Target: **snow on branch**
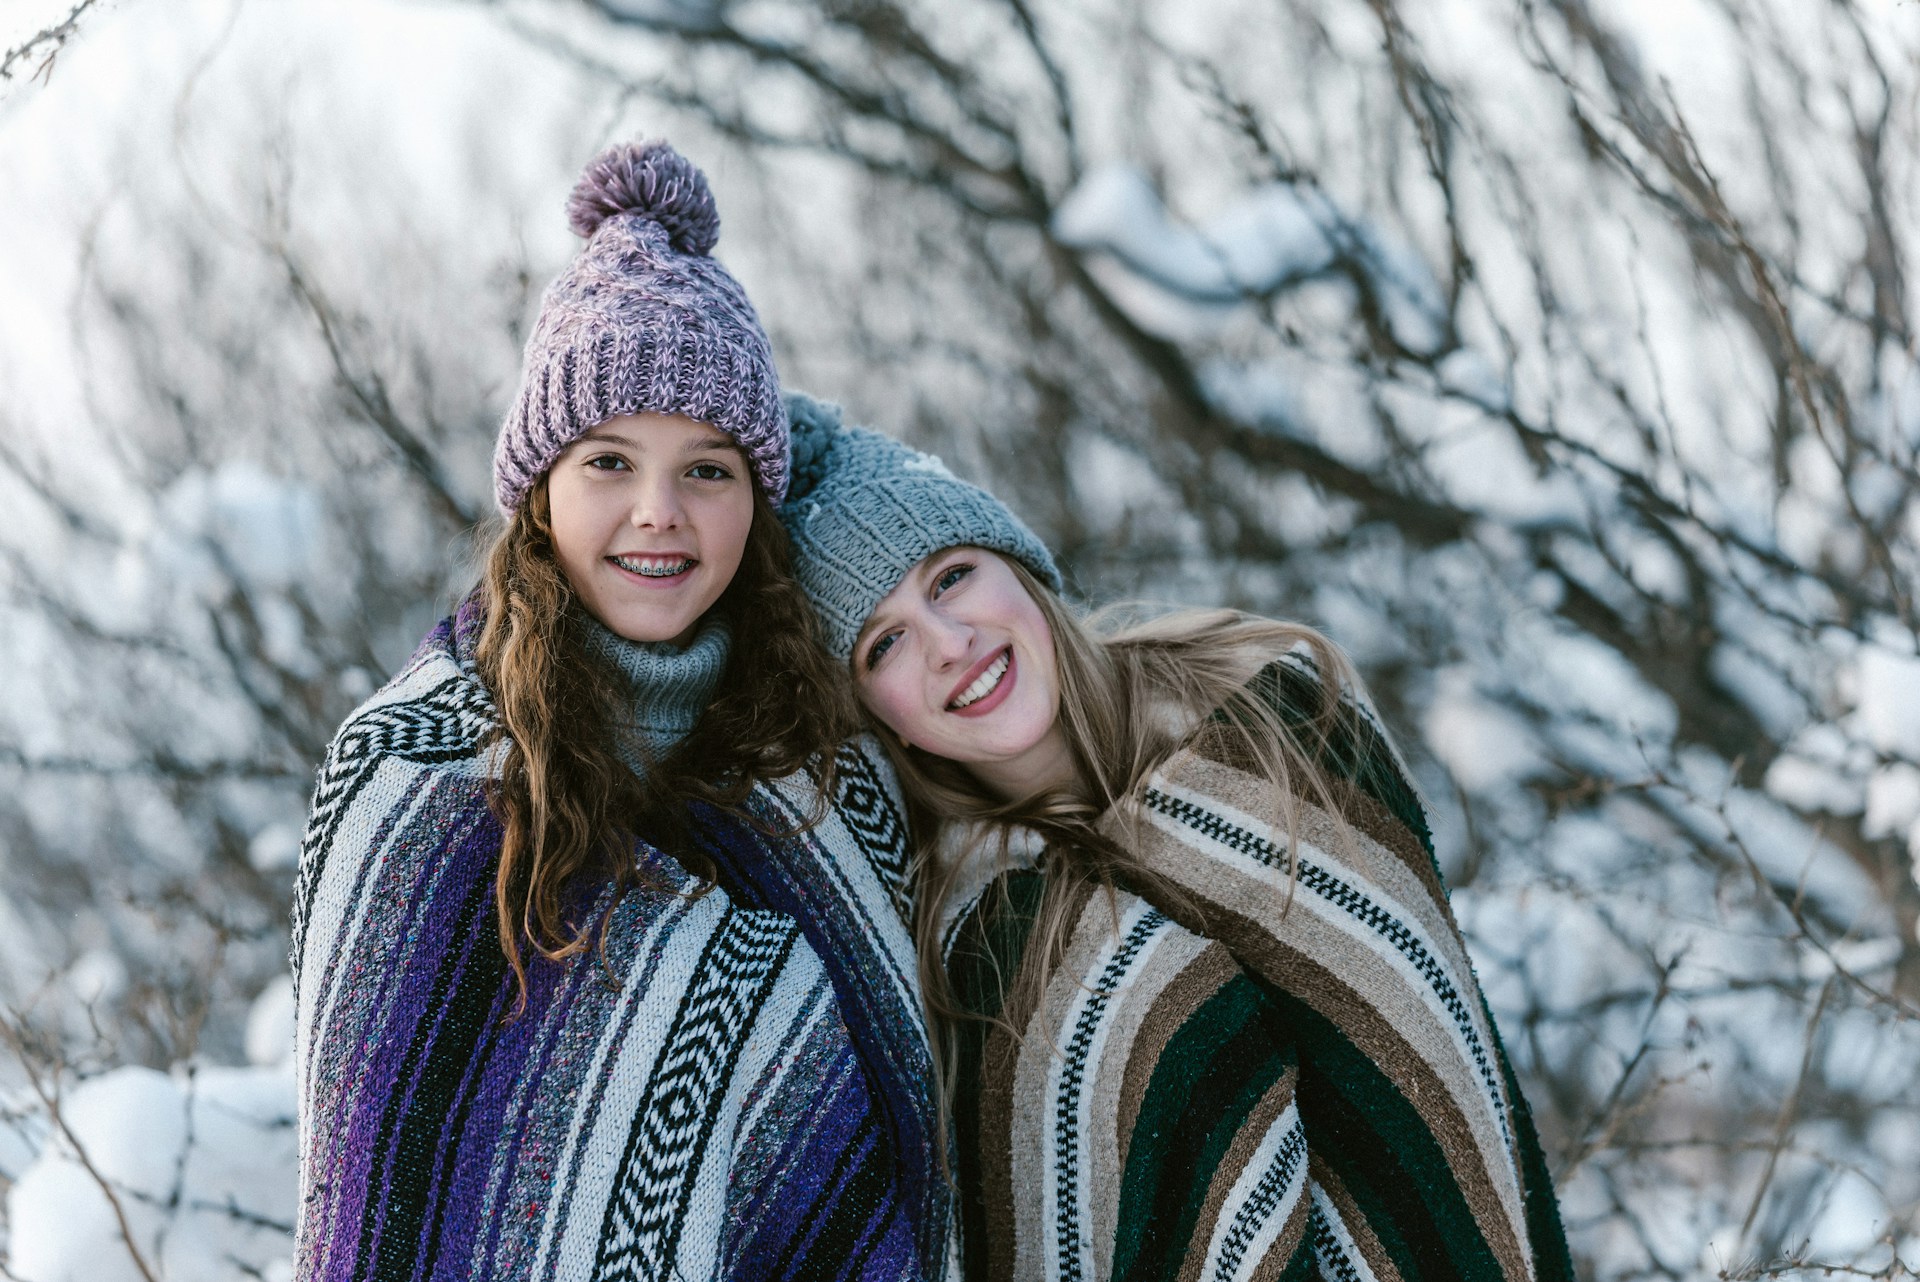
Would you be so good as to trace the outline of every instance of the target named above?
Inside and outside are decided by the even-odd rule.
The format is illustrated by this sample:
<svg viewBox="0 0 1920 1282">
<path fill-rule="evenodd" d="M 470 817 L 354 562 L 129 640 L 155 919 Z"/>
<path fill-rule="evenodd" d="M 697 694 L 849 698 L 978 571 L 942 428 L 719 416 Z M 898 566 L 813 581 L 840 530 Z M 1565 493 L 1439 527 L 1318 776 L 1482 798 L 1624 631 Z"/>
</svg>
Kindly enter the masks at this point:
<svg viewBox="0 0 1920 1282">
<path fill-rule="evenodd" d="M 58 23 L 40 30 L 0 55 L 0 81 L 10 81 L 34 58 L 38 58 L 30 79 L 41 80 L 50 76 L 55 59 L 76 32 L 83 15 L 95 6 L 98 0 L 77 0 L 66 16 Z"/>
</svg>

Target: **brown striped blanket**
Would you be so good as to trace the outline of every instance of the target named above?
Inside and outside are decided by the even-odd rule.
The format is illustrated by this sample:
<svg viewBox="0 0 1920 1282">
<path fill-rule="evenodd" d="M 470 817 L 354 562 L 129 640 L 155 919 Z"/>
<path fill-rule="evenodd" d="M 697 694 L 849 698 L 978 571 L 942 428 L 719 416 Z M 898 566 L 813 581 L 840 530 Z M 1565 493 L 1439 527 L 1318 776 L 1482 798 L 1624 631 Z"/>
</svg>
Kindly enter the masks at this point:
<svg viewBox="0 0 1920 1282">
<path fill-rule="evenodd" d="M 968 1277 L 990 1279 L 1259 1279 L 1566 1281 L 1573 1273 L 1540 1145 L 1448 906 L 1422 811 L 1388 742 L 1366 710 L 1349 702 L 1325 755 L 1344 822 L 1302 800 L 1290 846 L 1272 787 L 1210 722 L 1138 793 L 1140 854 L 1189 898 L 1080 891 L 1071 935 L 1034 1011 L 1006 1013 L 1024 1037 L 984 1020 L 961 1022 L 956 1041 L 955 1149 Z M 978 1016 L 999 1014 L 1004 978 L 1046 959 L 1025 945 L 1045 888 L 1045 854 L 1034 867 L 1004 872 L 951 918 L 944 945 L 957 997 Z M 1288 662 L 1266 668 L 1254 686 L 1287 717 L 1313 704 L 1315 679 Z"/>
</svg>

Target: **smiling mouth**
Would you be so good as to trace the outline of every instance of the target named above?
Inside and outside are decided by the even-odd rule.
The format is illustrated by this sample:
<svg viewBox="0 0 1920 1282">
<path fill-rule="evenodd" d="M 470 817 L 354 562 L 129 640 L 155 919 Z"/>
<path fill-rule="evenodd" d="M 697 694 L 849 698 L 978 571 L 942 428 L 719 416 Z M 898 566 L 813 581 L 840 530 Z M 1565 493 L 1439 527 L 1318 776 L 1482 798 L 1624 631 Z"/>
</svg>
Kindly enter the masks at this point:
<svg viewBox="0 0 1920 1282">
<path fill-rule="evenodd" d="M 947 705 L 949 710 L 956 711 L 963 709 L 992 693 L 999 685 L 1010 667 L 1011 650 L 1003 650 L 983 672 L 963 691 Z"/>
<path fill-rule="evenodd" d="M 661 557 L 626 555 L 613 555 L 606 559 L 627 572 L 648 578 L 672 578 L 689 570 L 697 563 L 694 559 L 681 555 Z"/>
</svg>

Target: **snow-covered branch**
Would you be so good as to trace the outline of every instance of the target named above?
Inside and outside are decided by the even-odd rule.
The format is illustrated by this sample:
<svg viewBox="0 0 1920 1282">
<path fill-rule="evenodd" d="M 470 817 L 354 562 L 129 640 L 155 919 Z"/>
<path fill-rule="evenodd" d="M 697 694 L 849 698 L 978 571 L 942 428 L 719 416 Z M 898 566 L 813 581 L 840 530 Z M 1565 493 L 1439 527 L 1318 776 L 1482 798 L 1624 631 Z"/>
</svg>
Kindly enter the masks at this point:
<svg viewBox="0 0 1920 1282">
<path fill-rule="evenodd" d="M 77 0 L 60 22 L 39 30 L 0 54 L 0 81 L 10 81 L 31 63 L 33 80 L 50 76 L 56 57 L 77 31 L 81 19 L 99 0 Z"/>
</svg>

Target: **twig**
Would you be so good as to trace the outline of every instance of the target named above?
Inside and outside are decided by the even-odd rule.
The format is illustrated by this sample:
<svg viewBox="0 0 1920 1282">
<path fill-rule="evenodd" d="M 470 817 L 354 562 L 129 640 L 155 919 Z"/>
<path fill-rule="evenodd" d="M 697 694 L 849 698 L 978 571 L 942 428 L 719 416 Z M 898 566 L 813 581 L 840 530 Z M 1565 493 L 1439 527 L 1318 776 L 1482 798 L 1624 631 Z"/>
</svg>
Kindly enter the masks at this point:
<svg viewBox="0 0 1920 1282">
<path fill-rule="evenodd" d="M 16 1021 L 18 1017 L 10 1013 L 0 1016 L 0 1036 L 5 1038 L 26 1075 L 30 1088 L 46 1110 L 49 1120 L 71 1149 L 77 1161 L 106 1199 L 114 1215 L 130 1259 L 145 1282 L 159 1282 L 138 1245 L 125 1209 L 114 1185 L 94 1163 L 81 1142 L 68 1123 L 61 1109 L 57 1065 L 53 1071 L 51 1085 L 45 1078 Z"/>
<path fill-rule="evenodd" d="M 15 64 L 29 58 L 35 50 L 48 44 L 52 46 L 40 62 L 31 79 L 49 79 L 54 60 L 66 43 L 75 33 L 79 19 L 96 4 L 98 0 L 78 0 L 60 23 L 37 32 L 22 43 L 7 50 L 0 58 L 0 81 L 11 80 L 15 74 Z"/>
</svg>

